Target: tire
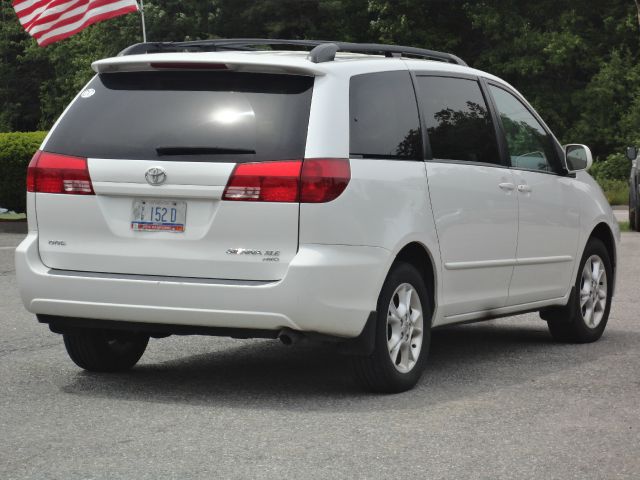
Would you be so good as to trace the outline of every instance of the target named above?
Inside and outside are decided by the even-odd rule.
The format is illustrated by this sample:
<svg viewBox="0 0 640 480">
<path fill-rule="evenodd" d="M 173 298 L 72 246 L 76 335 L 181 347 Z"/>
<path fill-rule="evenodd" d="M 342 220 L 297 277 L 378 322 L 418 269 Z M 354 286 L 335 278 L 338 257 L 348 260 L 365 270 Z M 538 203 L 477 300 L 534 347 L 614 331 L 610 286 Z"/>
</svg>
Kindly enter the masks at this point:
<svg viewBox="0 0 640 480">
<path fill-rule="evenodd" d="M 370 356 L 351 356 L 352 369 L 358 383 L 367 391 L 386 393 L 399 393 L 413 388 L 420 378 L 426 366 L 429 347 L 432 310 L 426 286 L 422 277 L 416 268 L 406 262 L 397 262 L 391 269 L 383 286 L 377 302 L 374 351 Z M 421 312 L 419 316 L 413 312 Z M 405 299 L 400 301 L 400 295 Z M 407 303 L 411 308 L 406 308 Z M 396 358 L 393 362 L 392 355 Z"/>
<path fill-rule="evenodd" d="M 640 210 L 638 207 L 638 200 L 637 196 L 634 192 L 633 188 L 630 188 L 629 199 L 629 219 L 630 229 L 633 231 L 638 231 L 640 228 Z"/>
<path fill-rule="evenodd" d="M 611 288 L 613 279 L 611 262 L 609 254 L 604 244 L 601 240 L 593 238 L 587 242 L 580 264 L 575 285 L 575 294 L 571 296 L 570 300 L 567 306 L 557 311 L 551 318 L 547 318 L 549 330 L 554 339 L 561 342 L 574 343 L 589 343 L 598 340 L 602 335 L 606 327 L 610 310 L 612 292 Z M 604 271 L 604 277 L 600 277 L 596 291 L 601 295 L 594 294 L 585 300 L 585 296 L 596 288 L 593 283 L 589 283 L 588 269 L 592 274 L 596 267 L 594 262 L 599 264 L 598 271 Z M 603 307 L 602 299 L 606 302 Z"/>
<path fill-rule="evenodd" d="M 101 330 L 87 329 L 63 334 L 64 342 L 68 355 L 75 364 L 86 370 L 94 372 L 116 372 L 129 370 L 136 364 L 143 354 L 150 338 L 146 335 L 112 330 Z"/>
</svg>

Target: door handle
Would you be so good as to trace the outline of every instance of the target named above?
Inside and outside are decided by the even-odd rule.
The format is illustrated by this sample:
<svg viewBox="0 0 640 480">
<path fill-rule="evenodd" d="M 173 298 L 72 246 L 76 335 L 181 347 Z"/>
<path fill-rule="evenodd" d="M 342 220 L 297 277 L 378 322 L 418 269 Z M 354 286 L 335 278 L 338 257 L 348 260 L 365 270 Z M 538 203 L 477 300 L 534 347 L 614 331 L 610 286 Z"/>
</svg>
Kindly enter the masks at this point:
<svg viewBox="0 0 640 480">
<path fill-rule="evenodd" d="M 517 186 L 517 190 L 520 192 L 524 193 L 528 193 L 532 191 L 531 187 L 530 186 L 525 184 L 522 184 Z"/>
<path fill-rule="evenodd" d="M 501 183 L 498 185 L 500 189 L 507 191 L 512 191 L 515 189 L 515 185 L 512 183 L 504 182 L 506 183 Z"/>
</svg>

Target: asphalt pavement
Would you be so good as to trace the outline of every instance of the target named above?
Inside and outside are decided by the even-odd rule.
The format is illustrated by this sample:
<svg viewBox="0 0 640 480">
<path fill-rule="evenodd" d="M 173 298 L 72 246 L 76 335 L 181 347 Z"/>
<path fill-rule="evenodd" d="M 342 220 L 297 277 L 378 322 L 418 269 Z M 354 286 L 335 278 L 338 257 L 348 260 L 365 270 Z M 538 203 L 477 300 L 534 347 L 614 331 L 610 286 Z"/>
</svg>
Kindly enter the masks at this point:
<svg viewBox="0 0 640 480">
<path fill-rule="evenodd" d="M 397 395 L 362 394 L 352 383 L 344 360 L 325 347 L 301 343 L 290 348 L 267 340 L 238 340 L 201 337 L 172 337 L 153 341 L 137 367 L 128 374 L 92 374 L 81 371 L 68 359 L 60 336 L 51 333 L 22 307 L 16 287 L 12 250 L 22 237 L 18 234 L 0 234 L 0 479 L 278 479 L 399 478 L 410 479 L 640 479 L 640 324 L 637 311 L 640 294 L 640 234 L 623 233 L 617 293 L 606 333 L 599 342 L 587 345 L 565 345 L 553 343 L 543 322 L 534 314 L 434 331 L 429 368 L 415 390 Z"/>
<path fill-rule="evenodd" d="M 613 209 L 614 216 L 615 216 L 618 222 L 628 222 L 629 220 L 629 210 L 627 206 L 614 206 Z"/>
</svg>

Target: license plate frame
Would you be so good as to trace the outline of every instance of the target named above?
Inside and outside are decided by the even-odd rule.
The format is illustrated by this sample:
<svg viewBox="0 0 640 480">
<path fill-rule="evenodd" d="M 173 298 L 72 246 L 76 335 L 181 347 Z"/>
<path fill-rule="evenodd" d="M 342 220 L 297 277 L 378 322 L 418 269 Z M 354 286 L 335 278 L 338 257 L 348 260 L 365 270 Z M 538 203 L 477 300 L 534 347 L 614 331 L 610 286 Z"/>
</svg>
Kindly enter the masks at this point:
<svg viewBox="0 0 640 480">
<path fill-rule="evenodd" d="M 150 198 L 134 199 L 132 203 L 132 209 L 130 227 L 134 232 L 159 232 L 184 233 L 186 229 L 186 222 L 187 202 L 182 200 Z"/>
</svg>

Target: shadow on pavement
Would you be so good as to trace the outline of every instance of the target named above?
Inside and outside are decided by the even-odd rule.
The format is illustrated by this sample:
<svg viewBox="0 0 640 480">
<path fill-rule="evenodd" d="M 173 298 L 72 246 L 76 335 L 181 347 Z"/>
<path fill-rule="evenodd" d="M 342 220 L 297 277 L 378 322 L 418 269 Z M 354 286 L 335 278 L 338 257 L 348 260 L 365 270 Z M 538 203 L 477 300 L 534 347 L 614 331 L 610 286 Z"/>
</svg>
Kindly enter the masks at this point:
<svg viewBox="0 0 640 480">
<path fill-rule="evenodd" d="M 395 395 L 375 395 L 364 393 L 355 386 L 349 373 L 347 359 L 335 353 L 331 347 L 306 343 L 285 347 L 273 341 L 242 342 L 238 346 L 215 352 L 176 359 L 162 363 L 140 365 L 127 374 L 95 374 L 79 371 L 63 389 L 66 393 L 126 400 L 235 408 L 276 409 L 295 411 L 365 411 L 410 408 L 461 399 L 528 382 L 534 382 L 540 377 L 561 372 L 608 355 L 618 354 L 636 347 L 639 335 L 633 332 L 611 330 L 597 343 L 585 345 L 568 345 L 553 343 L 542 321 L 539 326 L 518 324 L 515 319 L 512 324 L 490 322 L 442 329 L 433 332 L 429 366 L 421 381 L 414 390 L 400 395 L 412 397 L 410 401 L 397 402 Z"/>
</svg>

